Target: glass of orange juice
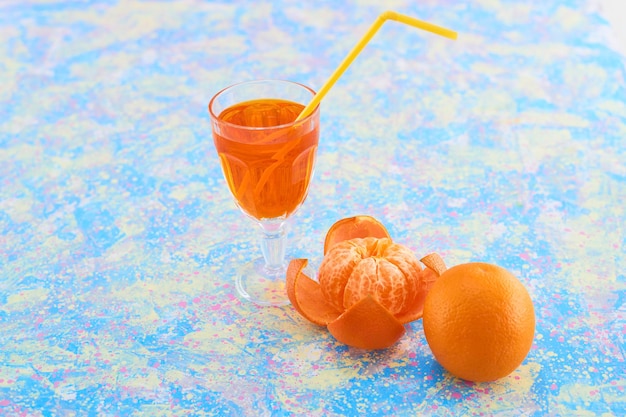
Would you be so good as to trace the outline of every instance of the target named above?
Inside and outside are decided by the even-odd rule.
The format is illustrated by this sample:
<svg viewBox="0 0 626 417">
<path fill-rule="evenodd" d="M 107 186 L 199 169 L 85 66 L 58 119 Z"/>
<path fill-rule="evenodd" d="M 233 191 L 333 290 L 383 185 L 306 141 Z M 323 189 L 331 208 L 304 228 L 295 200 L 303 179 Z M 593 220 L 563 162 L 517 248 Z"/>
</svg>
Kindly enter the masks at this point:
<svg viewBox="0 0 626 417">
<path fill-rule="evenodd" d="M 308 87 L 294 82 L 275 80 L 259 80 L 235 84 L 220 91 L 210 100 L 209 107 L 214 142 L 228 186 L 239 208 L 259 225 L 262 257 L 250 261 L 239 268 L 236 279 L 236 287 L 241 297 L 260 305 L 283 305 L 289 303 L 285 287 L 286 261 L 285 220 L 299 208 L 306 198 L 313 171 L 319 137 L 319 106 L 307 116 L 296 122 L 296 118 L 316 93 Z"/>
</svg>

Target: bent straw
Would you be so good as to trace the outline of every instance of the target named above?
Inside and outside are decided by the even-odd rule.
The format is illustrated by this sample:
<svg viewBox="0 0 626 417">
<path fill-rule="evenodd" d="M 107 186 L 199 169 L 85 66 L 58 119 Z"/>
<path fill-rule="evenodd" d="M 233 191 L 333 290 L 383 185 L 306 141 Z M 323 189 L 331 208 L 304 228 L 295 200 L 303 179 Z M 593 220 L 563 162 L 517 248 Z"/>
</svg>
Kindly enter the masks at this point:
<svg viewBox="0 0 626 417">
<path fill-rule="evenodd" d="M 294 123 L 306 117 L 313 111 L 323 98 L 376 33 L 387 20 L 393 20 L 452 39 L 457 39 L 457 32 L 415 18 L 392 11 L 384 11 L 376 20 L 362 38 L 344 59 L 334 72 L 309 103 L 301 112 L 294 122 Z M 275 162 L 265 170 L 255 187 L 254 191 L 256 195 L 260 194 L 263 188 L 271 175 L 279 165 L 283 163 L 285 156 L 289 149 L 285 149 L 281 148 L 272 158 Z M 236 192 L 236 197 L 239 201 L 247 190 L 249 183 L 249 172 L 246 172 L 243 180 Z M 254 143 L 257 144 L 264 144 L 276 138 L 282 131 L 281 129 Z"/>
<path fill-rule="evenodd" d="M 405 15 L 392 11 L 386 11 L 381 13 L 363 37 L 344 59 L 334 72 L 296 119 L 297 121 L 307 116 L 313 111 L 323 98 L 367 44 L 371 40 L 374 35 L 387 20 L 394 20 L 445 37 L 452 39 L 457 39 L 457 32 Z"/>
</svg>

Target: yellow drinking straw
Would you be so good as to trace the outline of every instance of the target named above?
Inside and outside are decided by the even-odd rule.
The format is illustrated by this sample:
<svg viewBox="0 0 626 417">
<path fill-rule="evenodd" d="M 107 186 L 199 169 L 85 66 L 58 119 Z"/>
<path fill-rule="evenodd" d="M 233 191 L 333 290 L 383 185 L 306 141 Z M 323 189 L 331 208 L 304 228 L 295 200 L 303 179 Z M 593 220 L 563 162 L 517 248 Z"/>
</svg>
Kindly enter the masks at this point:
<svg viewBox="0 0 626 417">
<path fill-rule="evenodd" d="M 379 16 L 359 42 L 344 59 L 334 72 L 296 119 L 297 121 L 309 115 L 316 107 L 322 99 L 367 44 L 382 25 L 388 20 L 393 20 L 452 39 L 457 39 L 457 32 L 405 15 L 392 11 L 386 11 L 379 15 Z"/>
</svg>

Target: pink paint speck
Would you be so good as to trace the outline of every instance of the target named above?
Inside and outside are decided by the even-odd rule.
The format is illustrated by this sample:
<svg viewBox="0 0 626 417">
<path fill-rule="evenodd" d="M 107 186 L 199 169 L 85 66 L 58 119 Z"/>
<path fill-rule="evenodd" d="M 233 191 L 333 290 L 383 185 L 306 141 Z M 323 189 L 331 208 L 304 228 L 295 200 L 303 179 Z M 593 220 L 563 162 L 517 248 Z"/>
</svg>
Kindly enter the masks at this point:
<svg viewBox="0 0 626 417">
<path fill-rule="evenodd" d="M 6 400 L 0 400 L 0 406 L 8 406 L 10 403 L 10 401 L 5 399 Z"/>
<path fill-rule="evenodd" d="M 457 400 L 461 398 L 461 394 L 457 392 L 455 392 L 451 394 L 452 398 L 456 399 Z"/>
<path fill-rule="evenodd" d="M 187 306 L 187 302 L 186 301 L 182 301 L 178 303 L 179 307 L 184 308 L 188 307 Z"/>
</svg>

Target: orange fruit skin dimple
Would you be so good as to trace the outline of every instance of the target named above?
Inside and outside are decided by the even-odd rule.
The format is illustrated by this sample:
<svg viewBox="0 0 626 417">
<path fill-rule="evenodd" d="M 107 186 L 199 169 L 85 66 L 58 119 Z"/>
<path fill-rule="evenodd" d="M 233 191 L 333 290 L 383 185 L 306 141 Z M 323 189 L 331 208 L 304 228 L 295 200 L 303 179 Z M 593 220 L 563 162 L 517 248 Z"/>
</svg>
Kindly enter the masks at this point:
<svg viewBox="0 0 626 417">
<path fill-rule="evenodd" d="M 507 270 L 496 265 L 485 263 L 468 263 L 454 266 L 442 274 L 436 281 L 426 297 L 423 315 L 424 332 L 431 350 L 437 361 L 452 374 L 462 379 L 479 382 L 496 380 L 513 372 L 525 359 L 532 345 L 535 329 L 535 315 L 532 301 L 526 289 L 520 281 Z"/>
</svg>

